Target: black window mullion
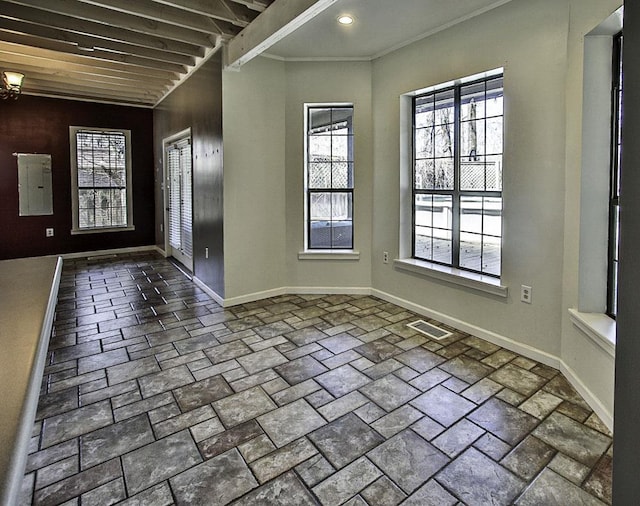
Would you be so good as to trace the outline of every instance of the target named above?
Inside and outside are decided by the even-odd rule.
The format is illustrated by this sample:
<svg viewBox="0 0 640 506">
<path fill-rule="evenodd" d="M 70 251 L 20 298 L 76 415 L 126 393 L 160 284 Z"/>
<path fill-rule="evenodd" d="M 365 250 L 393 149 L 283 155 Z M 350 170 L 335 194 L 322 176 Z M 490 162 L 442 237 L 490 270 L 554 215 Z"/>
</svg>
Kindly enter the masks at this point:
<svg viewBox="0 0 640 506">
<path fill-rule="evenodd" d="M 461 90 L 459 86 L 454 87 L 454 151 L 453 155 L 454 159 L 454 186 L 452 204 L 452 266 L 459 267 L 460 263 L 459 259 L 460 247 L 460 174 L 461 126 Z"/>
</svg>

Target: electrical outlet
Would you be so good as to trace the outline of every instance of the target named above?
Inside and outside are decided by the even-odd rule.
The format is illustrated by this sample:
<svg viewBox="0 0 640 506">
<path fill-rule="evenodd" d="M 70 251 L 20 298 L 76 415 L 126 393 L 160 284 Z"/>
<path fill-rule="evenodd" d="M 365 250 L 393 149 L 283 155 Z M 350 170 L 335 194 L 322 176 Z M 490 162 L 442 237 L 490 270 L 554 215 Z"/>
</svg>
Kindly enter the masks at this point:
<svg viewBox="0 0 640 506">
<path fill-rule="evenodd" d="M 54 235 L 54 229 L 52 228 L 46 228 L 45 233 L 46 233 L 46 237 L 53 237 Z"/>
<path fill-rule="evenodd" d="M 531 304 L 532 300 L 532 290 L 531 286 L 521 285 L 521 301 L 525 303 Z"/>
<path fill-rule="evenodd" d="M 209 248 L 207 247 L 205 247 L 205 259 L 208 259 L 209 257 Z"/>
<path fill-rule="evenodd" d="M 383 262 L 384 264 L 388 264 L 389 260 L 389 253 L 386 251 L 384 251 L 383 254 Z"/>
</svg>

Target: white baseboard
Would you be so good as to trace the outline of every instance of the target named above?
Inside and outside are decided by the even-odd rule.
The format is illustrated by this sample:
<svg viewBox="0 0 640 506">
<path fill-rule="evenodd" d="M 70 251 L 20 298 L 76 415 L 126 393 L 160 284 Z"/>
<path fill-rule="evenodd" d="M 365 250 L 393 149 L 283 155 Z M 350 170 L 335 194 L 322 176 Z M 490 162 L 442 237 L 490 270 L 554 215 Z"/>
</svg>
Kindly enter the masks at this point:
<svg viewBox="0 0 640 506">
<path fill-rule="evenodd" d="M 205 284 L 201 280 L 194 276 L 192 279 L 193 282 L 206 293 L 218 304 L 223 307 L 227 307 L 225 304 L 225 299 L 224 299 Z"/>
</svg>

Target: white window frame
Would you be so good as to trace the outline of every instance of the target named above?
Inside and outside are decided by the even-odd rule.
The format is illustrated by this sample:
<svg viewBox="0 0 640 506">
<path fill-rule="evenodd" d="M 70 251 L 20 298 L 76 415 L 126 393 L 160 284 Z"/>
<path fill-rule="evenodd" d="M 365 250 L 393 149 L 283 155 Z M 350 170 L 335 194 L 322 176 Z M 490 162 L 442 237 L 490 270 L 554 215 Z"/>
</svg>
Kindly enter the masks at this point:
<svg viewBox="0 0 640 506">
<path fill-rule="evenodd" d="M 352 195 L 354 195 L 352 213 L 353 241 L 351 249 L 340 248 L 328 249 L 309 248 L 309 204 L 308 197 L 309 193 L 308 178 L 308 121 L 309 109 L 321 107 L 334 108 L 349 107 L 353 109 L 353 124 L 352 128 L 355 129 L 355 107 L 353 102 L 315 102 L 313 103 L 304 103 L 303 111 L 304 117 L 303 121 L 304 153 L 303 167 L 304 175 L 304 205 L 303 250 L 298 253 L 298 260 L 359 260 L 359 252 L 355 248 L 356 237 L 355 232 L 355 185 L 355 132 L 352 137 L 354 156 L 354 166 Z"/>
<path fill-rule="evenodd" d="M 133 223 L 132 168 L 131 151 L 131 131 L 124 129 L 111 129 L 103 128 L 70 126 L 70 150 L 71 158 L 70 162 L 71 170 L 72 208 L 72 224 L 71 235 L 129 231 L 135 230 Z M 77 134 L 80 132 L 85 132 L 106 133 L 115 132 L 123 134 L 125 138 L 126 188 L 127 224 L 120 226 L 81 228 L 79 225 L 79 197 L 78 178 L 77 155 Z"/>
<path fill-rule="evenodd" d="M 508 297 L 508 287 L 502 284 L 501 278 L 418 259 L 412 257 L 413 223 L 413 98 L 419 95 L 448 88 L 456 85 L 465 84 L 485 78 L 489 78 L 504 74 L 504 68 L 498 68 L 406 93 L 400 96 L 400 221 L 399 258 L 394 261 L 394 267 L 418 275 L 502 297 Z"/>
</svg>

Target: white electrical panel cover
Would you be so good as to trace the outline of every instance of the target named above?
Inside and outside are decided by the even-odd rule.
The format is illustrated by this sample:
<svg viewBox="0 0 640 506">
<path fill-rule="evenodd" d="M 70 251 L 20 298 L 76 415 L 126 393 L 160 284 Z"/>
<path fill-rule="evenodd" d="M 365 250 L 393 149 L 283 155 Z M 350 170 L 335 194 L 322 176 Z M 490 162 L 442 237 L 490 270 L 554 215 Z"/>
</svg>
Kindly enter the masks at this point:
<svg viewBox="0 0 640 506">
<path fill-rule="evenodd" d="M 19 216 L 49 215 L 53 215 L 52 182 L 52 170 L 51 155 L 47 154 L 22 154 L 17 154 L 18 166 Z"/>
</svg>

